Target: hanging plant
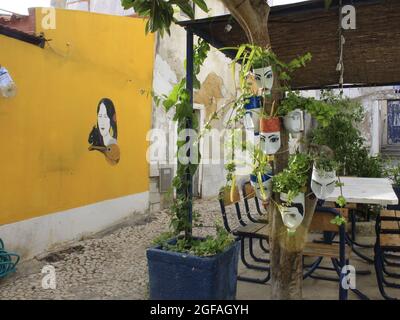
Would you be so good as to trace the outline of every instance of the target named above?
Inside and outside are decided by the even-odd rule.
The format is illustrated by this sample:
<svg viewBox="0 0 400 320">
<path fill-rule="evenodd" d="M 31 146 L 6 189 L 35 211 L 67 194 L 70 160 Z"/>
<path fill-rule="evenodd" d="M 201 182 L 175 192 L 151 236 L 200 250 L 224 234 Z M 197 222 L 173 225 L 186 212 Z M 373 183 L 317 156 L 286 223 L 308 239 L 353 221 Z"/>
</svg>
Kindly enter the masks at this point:
<svg viewBox="0 0 400 320">
<path fill-rule="evenodd" d="M 285 193 L 280 193 L 280 198 L 282 202 L 282 206 L 280 206 L 280 211 L 283 223 L 286 226 L 289 233 L 294 233 L 301 224 L 304 218 L 305 208 L 305 195 L 303 192 L 299 192 L 294 198 L 289 200 L 289 195 Z"/>
<path fill-rule="evenodd" d="M 321 126 L 325 127 L 330 124 L 337 112 L 336 107 L 326 101 L 303 97 L 298 93 L 300 92 L 289 91 L 286 96 L 281 102 L 278 112 L 278 116 L 289 117 L 293 112 L 297 112 L 301 111 L 306 112 L 316 119 Z M 288 122 L 288 131 L 294 130 Z M 286 127 L 286 121 L 285 124 Z"/>
<path fill-rule="evenodd" d="M 262 89 L 266 94 L 270 93 L 273 85 L 274 79 L 273 71 L 270 60 L 269 55 L 267 50 L 259 54 L 261 55 L 255 57 L 252 63 L 253 74 L 257 83 L 258 87 Z"/>
<path fill-rule="evenodd" d="M 338 165 L 334 158 L 334 154 L 332 150 L 328 147 L 324 146 L 318 146 L 318 148 L 310 152 L 315 154 L 313 156 L 314 160 L 313 169 L 311 181 L 311 189 L 314 193 L 318 199 L 325 200 L 329 195 L 333 193 L 337 184 L 336 169 L 337 171 Z"/>
<path fill-rule="evenodd" d="M 304 113 L 303 111 L 299 109 L 294 109 L 296 110 L 291 111 L 286 115 L 284 117 L 284 125 L 287 131 L 293 134 L 299 133 L 303 131 L 304 131 Z"/>
<path fill-rule="evenodd" d="M 250 181 L 255 190 L 257 197 L 265 202 L 269 200 L 271 196 L 272 192 L 272 181 L 271 179 L 273 174 L 271 165 L 269 164 L 268 159 L 266 155 L 260 147 L 255 147 L 253 153 L 253 170 L 250 176 Z"/>
<path fill-rule="evenodd" d="M 245 110 L 244 125 L 247 130 L 250 130 L 254 132 L 254 135 L 259 135 L 260 129 L 260 116 L 262 108 L 262 100 L 260 96 L 250 96 L 246 101 L 244 106 Z"/>
<path fill-rule="evenodd" d="M 260 121 L 260 141 L 262 150 L 268 155 L 273 155 L 277 153 L 281 146 L 281 122 L 279 117 L 264 117 L 262 114 Z"/>
</svg>

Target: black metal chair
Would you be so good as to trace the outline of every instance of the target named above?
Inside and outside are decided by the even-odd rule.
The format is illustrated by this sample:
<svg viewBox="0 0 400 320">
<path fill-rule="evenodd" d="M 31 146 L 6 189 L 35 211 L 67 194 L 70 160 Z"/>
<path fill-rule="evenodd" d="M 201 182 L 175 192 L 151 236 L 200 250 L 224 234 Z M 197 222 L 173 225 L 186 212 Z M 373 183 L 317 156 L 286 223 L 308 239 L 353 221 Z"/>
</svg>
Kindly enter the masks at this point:
<svg viewBox="0 0 400 320">
<path fill-rule="evenodd" d="M 378 287 L 381 294 L 386 300 L 398 300 L 398 299 L 388 295 L 386 292 L 386 288 L 391 288 L 400 289 L 400 283 L 391 282 L 395 280 L 389 280 L 386 278 L 396 279 L 400 279 L 400 274 L 388 269 L 389 267 L 400 268 L 400 263 L 392 260 L 400 260 L 400 211 L 392 210 L 382 210 L 376 220 L 375 230 L 376 232 L 376 241 L 374 249 L 375 256 L 374 256 L 376 275 L 377 277 Z"/>
<path fill-rule="evenodd" d="M 256 223 L 263 223 L 268 224 L 267 212 L 263 213 L 261 210 L 259 201 L 257 197 L 254 189 L 249 180 L 242 185 L 242 190 L 243 200 L 247 217 L 249 221 Z M 264 240 L 259 238 L 259 246 L 265 253 L 269 253 L 268 244 L 264 244 Z M 255 206 L 258 216 L 253 216 L 252 211 L 251 213 L 249 202 L 252 198 L 254 200 Z"/>
<path fill-rule="evenodd" d="M 240 256 L 243 264 L 248 268 L 252 270 L 262 271 L 267 273 L 264 277 L 260 278 L 247 277 L 243 276 L 238 276 L 238 280 L 256 283 L 265 283 L 269 281 L 270 277 L 269 260 L 257 257 L 254 252 L 253 244 L 253 240 L 265 241 L 268 243 L 269 236 L 268 235 L 268 225 L 264 223 L 260 223 L 249 221 L 245 221 L 242 216 L 239 202 L 241 197 L 238 197 L 239 201 L 233 202 L 222 192 L 219 197 L 220 208 L 225 229 L 236 237 L 237 241 L 241 242 Z M 233 207 L 237 217 L 238 226 L 231 227 L 228 217 L 227 208 L 232 209 Z M 256 262 L 264 264 L 265 265 L 253 264 L 247 261 L 245 250 L 245 242 L 248 238 L 249 250 L 250 257 Z"/>
</svg>

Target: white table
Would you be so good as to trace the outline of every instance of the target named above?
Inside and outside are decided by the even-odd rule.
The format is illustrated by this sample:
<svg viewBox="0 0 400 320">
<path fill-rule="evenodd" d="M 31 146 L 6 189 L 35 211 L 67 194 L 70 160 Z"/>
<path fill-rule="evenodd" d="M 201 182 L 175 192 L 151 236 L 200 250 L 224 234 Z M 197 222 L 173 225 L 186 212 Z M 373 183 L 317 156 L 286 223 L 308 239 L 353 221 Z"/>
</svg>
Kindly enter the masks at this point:
<svg viewBox="0 0 400 320">
<path fill-rule="evenodd" d="M 392 187 L 390 179 L 384 178 L 369 178 L 347 177 L 340 177 L 340 182 L 345 185 L 342 187 L 343 195 L 348 203 L 373 204 L 384 206 L 391 205 L 397 205 L 399 201 Z M 334 192 L 325 201 L 335 202 L 340 195 L 340 188 L 336 187 Z"/>
</svg>

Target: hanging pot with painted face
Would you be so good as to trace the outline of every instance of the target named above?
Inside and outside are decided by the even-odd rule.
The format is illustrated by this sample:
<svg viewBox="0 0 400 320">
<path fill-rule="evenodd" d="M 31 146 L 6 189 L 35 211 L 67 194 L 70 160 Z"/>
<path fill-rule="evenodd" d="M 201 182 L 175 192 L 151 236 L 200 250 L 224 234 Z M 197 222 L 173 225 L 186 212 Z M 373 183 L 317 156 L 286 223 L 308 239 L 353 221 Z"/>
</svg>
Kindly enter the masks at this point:
<svg viewBox="0 0 400 320">
<path fill-rule="evenodd" d="M 313 168 L 311 184 L 311 188 L 317 198 L 320 199 L 325 200 L 329 195 L 333 193 L 335 188 L 337 179 L 336 175 L 336 171 L 325 171 L 321 169 L 317 169 L 314 164 Z"/>
<path fill-rule="evenodd" d="M 305 193 L 298 193 L 294 199 L 292 200 L 291 205 L 287 203 L 288 199 L 288 195 L 285 193 L 280 193 L 280 198 L 282 201 L 282 205 L 283 205 L 281 213 L 282 219 L 284 224 L 287 228 L 289 232 L 295 232 L 302 222 L 304 218 L 305 208 Z"/>
<path fill-rule="evenodd" d="M 267 173 L 261 176 L 262 184 L 261 186 L 258 178 L 257 175 L 251 174 L 250 177 L 250 182 L 254 189 L 256 194 L 257 198 L 263 201 L 266 201 L 270 199 L 272 195 L 272 179 L 271 181 L 272 176 L 272 172 Z"/>
<path fill-rule="evenodd" d="M 14 97 L 16 94 L 16 86 L 7 69 L 3 67 L 0 67 L 0 92 L 3 97 L 8 98 Z"/>
<path fill-rule="evenodd" d="M 244 125 L 247 130 L 253 130 L 255 135 L 259 135 L 260 118 L 261 108 L 262 104 L 261 97 L 257 96 L 253 96 L 248 99 L 248 104 L 247 102 L 244 106 L 245 110 L 246 110 L 244 120 Z"/>
<path fill-rule="evenodd" d="M 299 109 L 295 109 L 287 114 L 284 118 L 284 125 L 286 129 L 287 130 L 291 133 L 293 134 L 298 133 L 304 131 L 304 115 L 303 111 Z"/>
<path fill-rule="evenodd" d="M 264 118 L 260 119 L 260 140 L 261 148 L 266 154 L 271 155 L 275 154 L 279 150 L 281 146 L 281 137 L 280 132 L 281 126 L 280 119 L 277 117 L 273 118 Z"/>
<path fill-rule="evenodd" d="M 270 92 L 272 88 L 274 78 L 272 68 L 271 66 L 266 66 L 268 67 L 257 68 L 253 70 L 254 76 L 259 87 L 260 88 L 262 88 L 268 92 Z"/>
</svg>

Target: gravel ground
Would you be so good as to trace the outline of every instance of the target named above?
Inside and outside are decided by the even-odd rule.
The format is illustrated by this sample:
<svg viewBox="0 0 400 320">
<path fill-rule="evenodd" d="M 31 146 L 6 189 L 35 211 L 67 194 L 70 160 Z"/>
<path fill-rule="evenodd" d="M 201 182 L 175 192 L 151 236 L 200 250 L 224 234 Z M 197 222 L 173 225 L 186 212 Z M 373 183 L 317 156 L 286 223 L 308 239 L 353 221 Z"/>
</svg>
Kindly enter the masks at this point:
<svg viewBox="0 0 400 320">
<path fill-rule="evenodd" d="M 61 249 L 46 256 L 21 263 L 16 273 L 0 281 L 0 299 L 148 299 L 148 286 L 147 265 L 145 253 L 154 238 L 162 232 L 168 230 L 169 218 L 167 211 L 162 211 L 151 215 L 138 224 L 122 227 L 110 233 L 73 243 L 70 247 Z M 206 226 L 213 226 L 216 219 L 221 221 L 218 201 L 214 199 L 208 201 L 202 200 L 196 201 L 194 208 L 202 214 L 202 223 Z M 55 266 L 57 286 L 55 290 L 43 289 L 41 284 L 44 276 L 41 272 L 44 265 L 50 265 Z M 213 228 L 194 229 L 195 235 L 205 235 L 213 232 Z"/>
</svg>

